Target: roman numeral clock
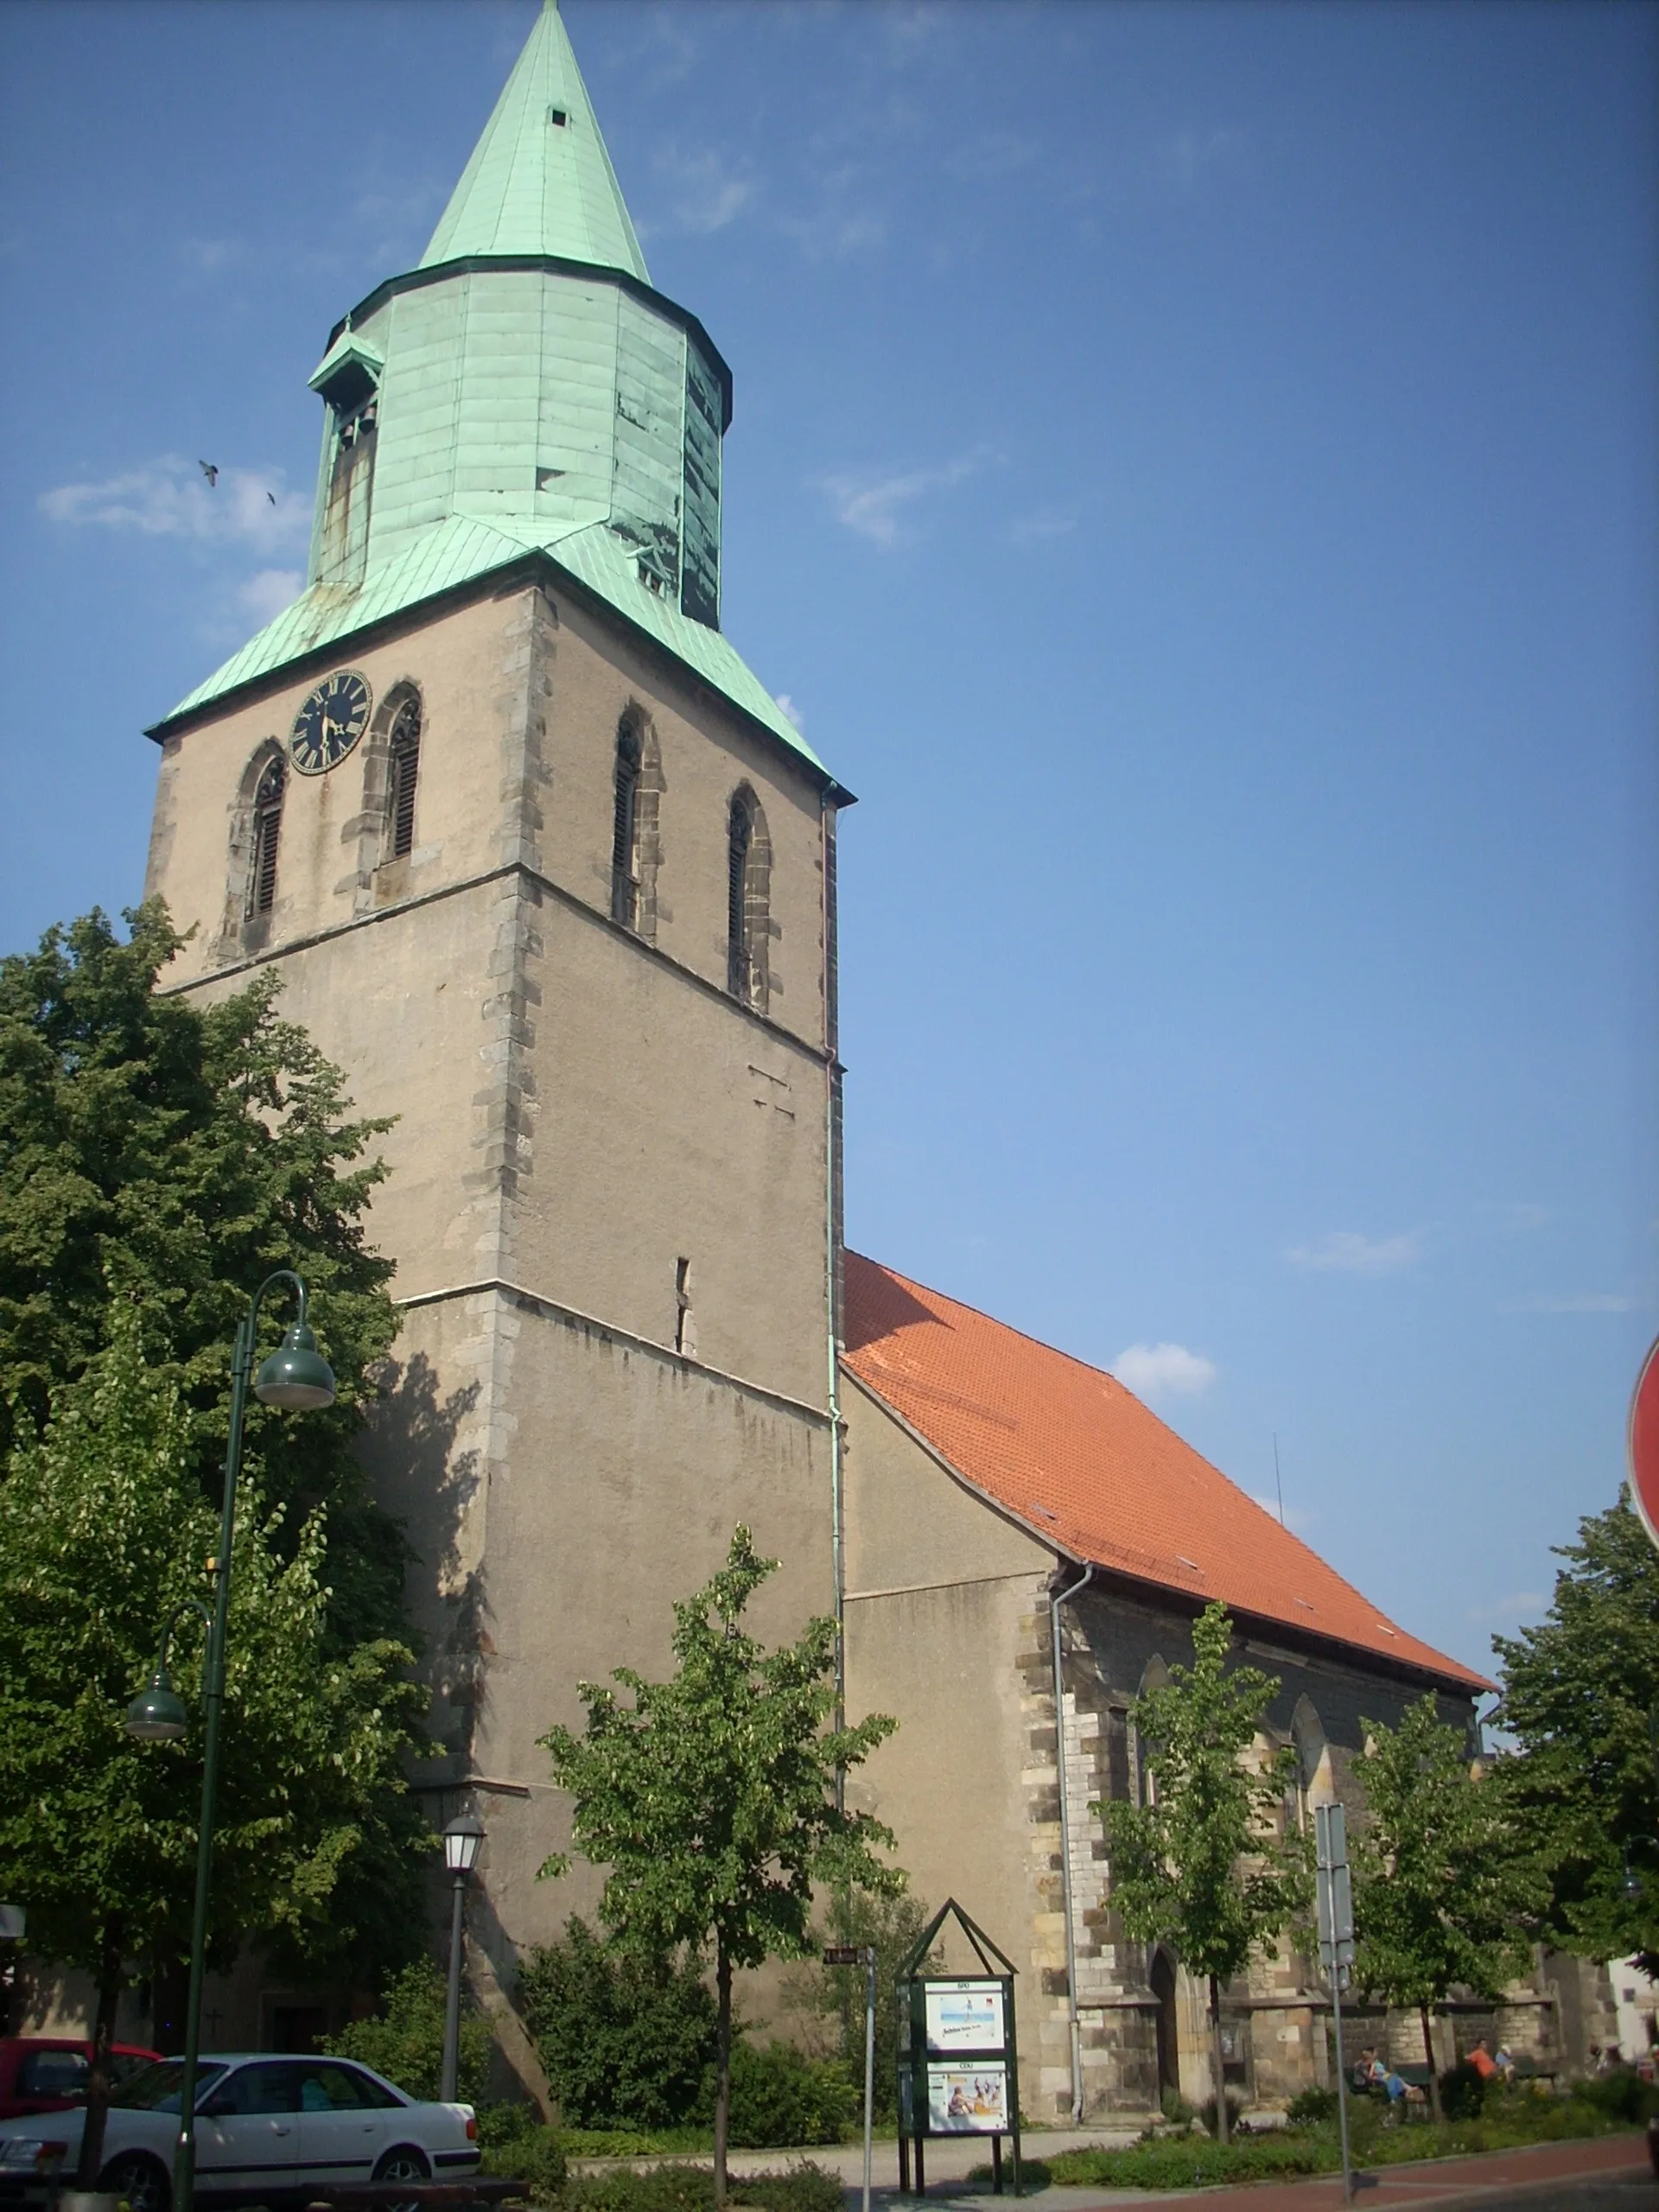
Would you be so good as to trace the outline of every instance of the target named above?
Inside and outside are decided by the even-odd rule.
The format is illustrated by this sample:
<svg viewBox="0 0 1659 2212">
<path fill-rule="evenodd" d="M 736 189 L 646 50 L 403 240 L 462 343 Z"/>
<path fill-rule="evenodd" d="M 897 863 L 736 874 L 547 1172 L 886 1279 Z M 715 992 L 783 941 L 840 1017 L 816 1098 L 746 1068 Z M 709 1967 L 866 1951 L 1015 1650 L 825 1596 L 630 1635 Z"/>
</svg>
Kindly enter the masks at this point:
<svg viewBox="0 0 1659 2212">
<path fill-rule="evenodd" d="M 335 766 L 353 751 L 366 728 L 373 701 L 368 681 L 358 671 L 343 669 L 327 677 L 307 696 L 296 715 L 289 742 L 289 753 L 297 772 L 309 776 L 323 774 Z"/>
</svg>

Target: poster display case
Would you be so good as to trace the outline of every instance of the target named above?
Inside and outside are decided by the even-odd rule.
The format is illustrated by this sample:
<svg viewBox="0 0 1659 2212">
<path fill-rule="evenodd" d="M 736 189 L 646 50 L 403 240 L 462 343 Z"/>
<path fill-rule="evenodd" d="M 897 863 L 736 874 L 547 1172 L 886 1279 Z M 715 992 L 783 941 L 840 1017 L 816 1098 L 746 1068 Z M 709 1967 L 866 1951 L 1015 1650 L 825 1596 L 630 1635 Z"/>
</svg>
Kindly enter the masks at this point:
<svg viewBox="0 0 1659 2212">
<path fill-rule="evenodd" d="M 948 1901 L 901 1962 L 897 1974 L 900 2187 L 909 2189 L 913 2155 L 916 2194 L 925 2191 L 925 2143 L 930 2138 L 969 2135 L 990 2139 L 994 2192 L 1002 2190 L 1002 2139 L 1012 2144 L 1014 2194 L 1020 2194 L 1019 2109 L 1013 1965 L 953 1899 Z M 947 1975 L 921 1972 L 947 1919 L 952 1919 L 966 1936 L 982 1970 L 978 1974 Z"/>
</svg>

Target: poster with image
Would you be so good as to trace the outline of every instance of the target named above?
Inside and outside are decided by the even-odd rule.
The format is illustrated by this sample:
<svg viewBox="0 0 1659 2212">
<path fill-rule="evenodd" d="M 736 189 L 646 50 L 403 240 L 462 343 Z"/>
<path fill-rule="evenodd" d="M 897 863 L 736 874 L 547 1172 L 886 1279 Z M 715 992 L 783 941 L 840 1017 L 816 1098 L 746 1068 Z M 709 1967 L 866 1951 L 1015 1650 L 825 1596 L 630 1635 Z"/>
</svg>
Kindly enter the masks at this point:
<svg viewBox="0 0 1659 2212">
<path fill-rule="evenodd" d="M 930 2066 L 928 2071 L 929 2132 L 934 2134 L 968 2133 L 1004 2133 L 1009 2132 L 1006 2066 L 999 2062 L 970 2068 Z"/>
<path fill-rule="evenodd" d="M 925 1992 L 926 2037 L 929 2050 L 998 2050 L 1005 2044 L 1002 1986 L 995 1980 L 963 1980 L 952 1983 L 929 1982 Z"/>
</svg>

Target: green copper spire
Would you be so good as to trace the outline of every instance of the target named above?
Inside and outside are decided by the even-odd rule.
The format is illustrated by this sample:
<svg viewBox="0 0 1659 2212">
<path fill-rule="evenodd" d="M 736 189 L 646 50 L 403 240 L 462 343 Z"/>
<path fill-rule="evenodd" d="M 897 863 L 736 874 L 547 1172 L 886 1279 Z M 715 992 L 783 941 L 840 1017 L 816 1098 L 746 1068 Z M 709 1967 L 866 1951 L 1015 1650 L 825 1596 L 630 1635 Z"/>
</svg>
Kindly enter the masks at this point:
<svg viewBox="0 0 1659 2212">
<path fill-rule="evenodd" d="M 422 269 L 470 256 L 551 256 L 620 270 L 648 284 L 649 274 L 556 3 L 547 1 L 420 263 Z"/>
</svg>

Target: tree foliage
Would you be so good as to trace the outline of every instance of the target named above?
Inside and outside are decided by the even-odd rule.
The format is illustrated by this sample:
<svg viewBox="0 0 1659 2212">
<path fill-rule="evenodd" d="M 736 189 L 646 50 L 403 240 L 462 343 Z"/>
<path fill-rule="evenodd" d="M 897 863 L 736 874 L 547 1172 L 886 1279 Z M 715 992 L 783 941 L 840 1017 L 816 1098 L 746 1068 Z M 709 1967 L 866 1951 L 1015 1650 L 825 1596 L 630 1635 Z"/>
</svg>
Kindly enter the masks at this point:
<svg viewBox="0 0 1659 2212">
<path fill-rule="evenodd" d="M 1659 1796 L 1654 1715 L 1659 1695 L 1659 1557 L 1624 1494 L 1611 1510 L 1581 1520 L 1577 1542 L 1557 1548 L 1564 1560 L 1545 1622 L 1512 1638 L 1494 1638 L 1503 1682 L 1495 1723 L 1512 1737 L 1518 1749 L 1500 1758 L 1494 1774 L 1512 1821 L 1550 1873 L 1541 1932 L 1555 1946 L 1596 1960 L 1638 1954 L 1649 1973 L 1659 1974 Z M 1633 1896 L 1626 1886 L 1627 1863 L 1641 1890 Z"/>
<path fill-rule="evenodd" d="M 520 2003 L 567 2124 L 583 2127 L 653 2130 L 685 2125 L 695 2117 L 704 2077 L 715 2056 L 716 2009 L 696 1954 L 647 1955 L 598 1935 L 580 1917 L 571 1917 L 563 1942 L 537 1948 L 520 1966 L 518 1988 Z"/>
<path fill-rule="evenodd" d="M 1208 1982 L 1219 2134 L 1228 2136 L 1220 2044 L 1220 1991 L 1259 1953 L 1268 1950 L 1310 1898 L 1307 1839 L 1282 1823 L 1285 1792 L 1294 1773 L 1294 1750 L 1256 1761 L 1252 1750 L 1279 1680 L 1252 1666 L 1227 1667 L 1233 1625 L 1219 1601 L 1208 1605 L 1192 1628 L 1193 1664 L 1171 1668 L 1167 1681 L 1144 1690 L 1131 1710 L 1154 1789 L 1149 1804 L 1104 1802 L 1093 1808 L 1103 1817 L 1111 1864 L 1111 1901 L 1131 1936 L 1147 1942 L 1168 1942 L 1189 1973 Z"/>
<path fill-rule="evenodd" d="M 441 2089 L 447 1988 L 444 1974 L 429 1957 L 411 1961 L 391 1983 L 376 2013 L 348 2025 L 324 2044 L 328 2051 L 366 2064 L 419 2101 L 436 2101 Z M 493 2044 L 492 2031 L 463 1986 L 457 2074 L 457 2097 L 475 2106 L 484 2101 Z"/>
<path fill-rule="evenodd" d="M 385 1165 L 367 1154 L 387 1122 L 351 1119 L 342 1077 L 298 1027 L 277 1018 L 274 976 L 210 1005 L 165 988 L 165 969 L 181 942 L 158 901 L 134 912 L 124 943 L 100 912 L 48 932 L 35 952 L 0 960 L 0 1457 L 45 1418 L 54 1389 L 76 1377 L 110 1340 L 112 1302 L 140 1300 L 149 1357 L 175 1366 L 190 1429 L 190 1461 L 207 1495 L 216 1496 L 226 1432 L 229 1370 L 236 1331 L 251 1291 L 276 1267 L 297 1268 L 315 1295 L 315 1325 L 340 1386 L 337 1406 L 299 1422 L 251 1403 L 245 1441 L 269 1505 L 328 1504 L 332 1618 L 343 1637 L 399 1632 L 404 1549 L 394 1525 L 370 1503 L 354 1451 L 370 1370 L 392 1340 L 397 1318 L 385 1292 L 392 1265 L 368 1247 L 363 1217 Z M 270 1349 L 291 1315 L 276 1302 L 264 1321 Z M 292 1513 L 285 1541 L 296 1541 L 303 1512 Z"/>
<path fill-rule="evenodd" d="M 1516 1843 L 1500 1790 L 1475 1774 L 1465 1732 L 1441 1723 L 1432 1692 L 1408 1707 L 1397 1729 L 1363 1720 L 1366 1747 L 1359 1765 L 1367 1814 L 1355 1827 L 1351 1852 L 1355 1883 L 1356 1981 L 1392 2005 L 1416 2009 L 1421 2023 L 1433 2100 L 1438 2111 L 1438 2071 L 1430 2031 L 1430 2011 L 1460 1985 L 1490 1999 L 1525 1967 L 1543 1887 L 1535 1860 Z"/>
<path fill-rule="evenodd" d="M 588 1859 L 607 1868 L 601 1915 L 623 1943 L 648 1956 L 714 1948 L 717 2005 L 716 2197 L 723 2203 L 729 2097 L 732 1973 L 774 1955 L 800 1956 L 809 1945 L 813 1884 L 859 1884 L 874 1891 L 895 1892 L 904 1878 L 874 1855 L 893 1838 L 877 1821 L 841 1805 L 837 1785 L 897 1725 L 878 1714 L 849 1726 L 825 1728 L 834 1707 L 835 1624 L 828 1618 L 810 1620 L 797 1642 L 768 1652 L 741 1624 L 749 1599 L 778 1564 L 756 1555 L 747 1529 L 735 1530 L 726 1565 L 696 1596 L 675 1604 L 674 1676 L 658 1684 L 626 1668 L 613 1676 L 632 1703 L 601 1685 L 580 1685 L 588 1719 L 582 1738 L 558 1726 L 543 1737 L 556 1780 L 573 1795 L 573 1840 Z M 542 1871 L 559 1874 L 569 1862 L 556 1857 Z"/>
</svg>

